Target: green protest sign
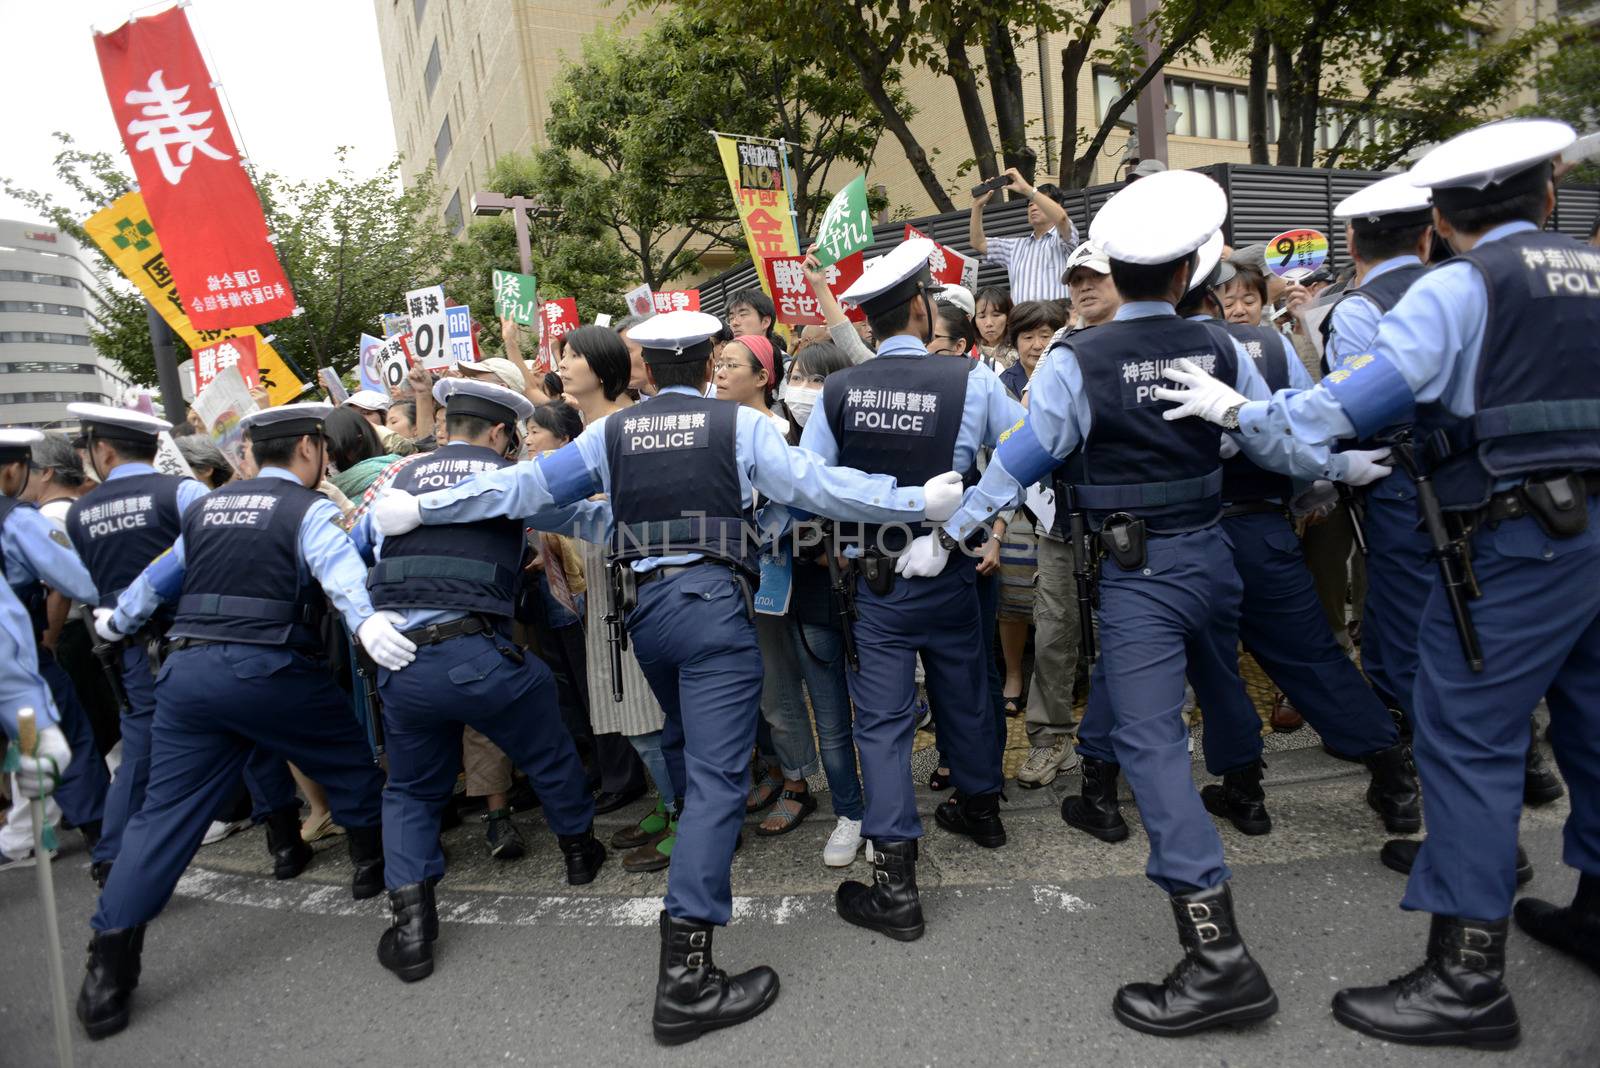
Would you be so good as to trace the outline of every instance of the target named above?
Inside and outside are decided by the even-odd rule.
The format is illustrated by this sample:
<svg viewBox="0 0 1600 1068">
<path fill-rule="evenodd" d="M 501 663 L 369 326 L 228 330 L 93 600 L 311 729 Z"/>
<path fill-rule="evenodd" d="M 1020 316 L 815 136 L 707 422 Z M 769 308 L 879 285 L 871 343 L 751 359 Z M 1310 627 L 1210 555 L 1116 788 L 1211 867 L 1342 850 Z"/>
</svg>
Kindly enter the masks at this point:
<svg viewBox="0 0 1600 1068">
<path fill-rule="evenodd" d="M 538 320 L 538 308 L 536 298 L 537 283 L 535 276 L 506 271 L 494 270 L 492 279 L 495 296 L 496 317 L 512 319 L 520 325 L 533 326 Z"/>
<path fill-rule="evenodd" d="M 821 221 L 816 240 L 816 257 L 822 266 L 827 267 L 858 251 L 865 249 L 872 244 L 872 223 L 868 208 L 865 176 L 861 175 L 853 180 L 832 199 Z"/>
</svg>

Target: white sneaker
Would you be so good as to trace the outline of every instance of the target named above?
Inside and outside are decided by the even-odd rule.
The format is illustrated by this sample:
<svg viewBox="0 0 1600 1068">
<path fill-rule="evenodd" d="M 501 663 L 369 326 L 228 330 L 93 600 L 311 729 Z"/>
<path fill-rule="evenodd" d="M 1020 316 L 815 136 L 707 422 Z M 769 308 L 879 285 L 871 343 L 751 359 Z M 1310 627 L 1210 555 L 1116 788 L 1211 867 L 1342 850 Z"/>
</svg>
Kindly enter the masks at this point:
<svg viewBox="0 0 1600 1068">
<path fill-rule="evenodd" d="M 839 817 L 823 851 L 823 858 L 825 865 L 833 867 L 845 867 L 852 863 L 862 846 L 861 821 Z"/>
<path fill-rule="evenodd" d="M 37 866 L 38 855 L 31 848 L 17 857 L 12 857 L 0 852 L 0 871 L 28 869 Z M 57 854 L 53 850 L 46 854 L 47 859 L 53 861 Z"/>
<path fill-rule="evenodd" d="M 1032 745 L 1029 754 L 1016 775 L 1018 785 L 1029 788 L 1042 787 L 1051 783 L 1058 774 L 1076 767 L 1078 763 L 1078 756 L 1068 735 L 1060 735 L 1050 740 L 1049 745 Z"/>
<path fill-rule="evenodd" d="M 235 833 L 249 828 L 251 824 L 250 820 L 234 821 L 219 821 L 212 822 L 202 840 L 202 845 L 210 845 L 221 841 Z"/>
</svg>

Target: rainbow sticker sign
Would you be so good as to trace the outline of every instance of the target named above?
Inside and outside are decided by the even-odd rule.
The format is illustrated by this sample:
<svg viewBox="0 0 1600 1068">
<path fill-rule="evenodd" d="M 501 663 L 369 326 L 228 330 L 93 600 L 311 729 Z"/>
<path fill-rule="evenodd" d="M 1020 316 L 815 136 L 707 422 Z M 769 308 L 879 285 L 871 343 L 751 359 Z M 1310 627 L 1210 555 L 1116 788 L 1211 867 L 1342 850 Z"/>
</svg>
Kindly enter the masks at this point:
<svg viewBox="0 0 1600 1068">
<path fill-rule="evenodd" d="M 1329 241 L 1325 234 L 1314 229 L 1302 228 L 1284 232 L 1271 239 L 1267 244 L 1265 259 L 1270 270 L 1275 274 L 1289 281 L 1299 281 L 1312 273 L 1326 261 L 1329 250 Z"/>
</svg>

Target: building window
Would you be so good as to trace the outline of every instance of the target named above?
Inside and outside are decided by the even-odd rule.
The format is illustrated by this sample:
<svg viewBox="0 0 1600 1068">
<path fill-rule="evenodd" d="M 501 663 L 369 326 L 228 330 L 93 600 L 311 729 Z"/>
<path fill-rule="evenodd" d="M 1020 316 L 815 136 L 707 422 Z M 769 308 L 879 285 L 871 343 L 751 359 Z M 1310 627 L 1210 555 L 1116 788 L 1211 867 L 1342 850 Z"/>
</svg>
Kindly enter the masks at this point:
<svg viewBox="0 0 1600 1068">
<path fill-rule="evenodd" d="M 85 401 L 92 402 L 102 402 L 108 400 L 102 393 L 94 392 L 39 391 L 35 392 L 0 393 L 0 403 L 37 403 Z"/>
<path fill-rule="evenodd" d="M 0 312 L 12 312 L 61 315 L 82 318 L 86 314 L 84 308 L 44 302 L 22 301 L 0 301 Z"/>
<path fill-rule="evenodd" d="M 76 279 L 64 276 L 19 270 L 0 270 L 0 281 L 7 281 L 59 286 L 69 288 L 82 288 L 81 283 Z"/>
<path fill-rule="evenodd" d="M 430 101 L 441 71 L 441 63 L 438 42 L 436 38 L 431 48 L 424 72 L 425 90 Z"/>
<path fill-rule="evenodd" d="M 0 374 L 11 373 L 89 374 L 94 374 L 97 369 L 96 364 L 69 363 L 37 361 L 17 361 L 6 363 L 0 363 Z"/>
<path fill-rule="evenodd" d="M 444 218 L 454 234 L 460 234 L 464 226 L 461 202 L 461 195 L 458 189 L 453 195 L 444 212 Z"/>
<path fill-rule="evenodd" d="M 427 5 L 427 0 L 414 0 L 414 16 L 416 22 L 419 26 L 425 13 Z"/>
<path fill-rule="evenodd" d="M 436 164 L 442 167 L 451 150 L 452 144 L 452 139 L 450 119 L 447 114 L 436 138 L 435 145 Z"/>
<path fill-rule="evenodd" d="M 54 344 L 87 346 L 91 343 L 88 336 L 47 331 L 2 331 L 0 335 L 0 344 L 15 343 Z"/>
</svg>

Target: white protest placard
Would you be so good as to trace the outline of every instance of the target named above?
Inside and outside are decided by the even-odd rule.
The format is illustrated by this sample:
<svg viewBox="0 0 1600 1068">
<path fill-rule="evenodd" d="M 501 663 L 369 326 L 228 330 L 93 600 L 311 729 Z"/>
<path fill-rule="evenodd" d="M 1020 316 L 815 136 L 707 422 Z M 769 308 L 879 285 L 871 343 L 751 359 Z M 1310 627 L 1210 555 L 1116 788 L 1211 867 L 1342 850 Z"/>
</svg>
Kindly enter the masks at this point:
<svg viewBox="0 0 1600 1068">
<path fill-rule="evenodd" d="M 628 292 L 624 298 L 631 314 L 636 316 L 647 317 L 655 313 L 653 294 L 649 284 L 645 283 Z"/>
<path fill-rule="evenodd" d="M 178 449 L 170 433 L 162 430 L 158 436 L 158 449 L 153 465 L 160 473 L 194 479 L 194 473 Z"/>
<path fill-rule="evenodd" d="M 450 363 L 474 362 L 472 336 L 472 326 L 470 310 L 467 305 L 446 307 L 447 335 L 447 349 Z"/>
<path fill-rule="evenodd" d="M 223 371 L 203 390 L 196 397 L 192 406 L 211 434 L 221 436 L 232 430 L 243 417 L 259 409 L 237 366 Z"/>
<path fill-rule="evenodd" d="M 432 370 L 447 367 L 452 361 L 449 354 L 447 316 L 442 286 L 437 285 L 407 292 L 406 298 L 411 327 L 411 351 L 417 361 L 425 368 Z"/>
<path fill-rule="evenodd" d="M 383 389 L 389 391 L 403 387 L 406 382 L 412 361 L 409 345 L 411 335 L 407 333 L 394 336 L 385 340 L 377 350 L 373 360 L 378 371 Z"/>
</svg>

